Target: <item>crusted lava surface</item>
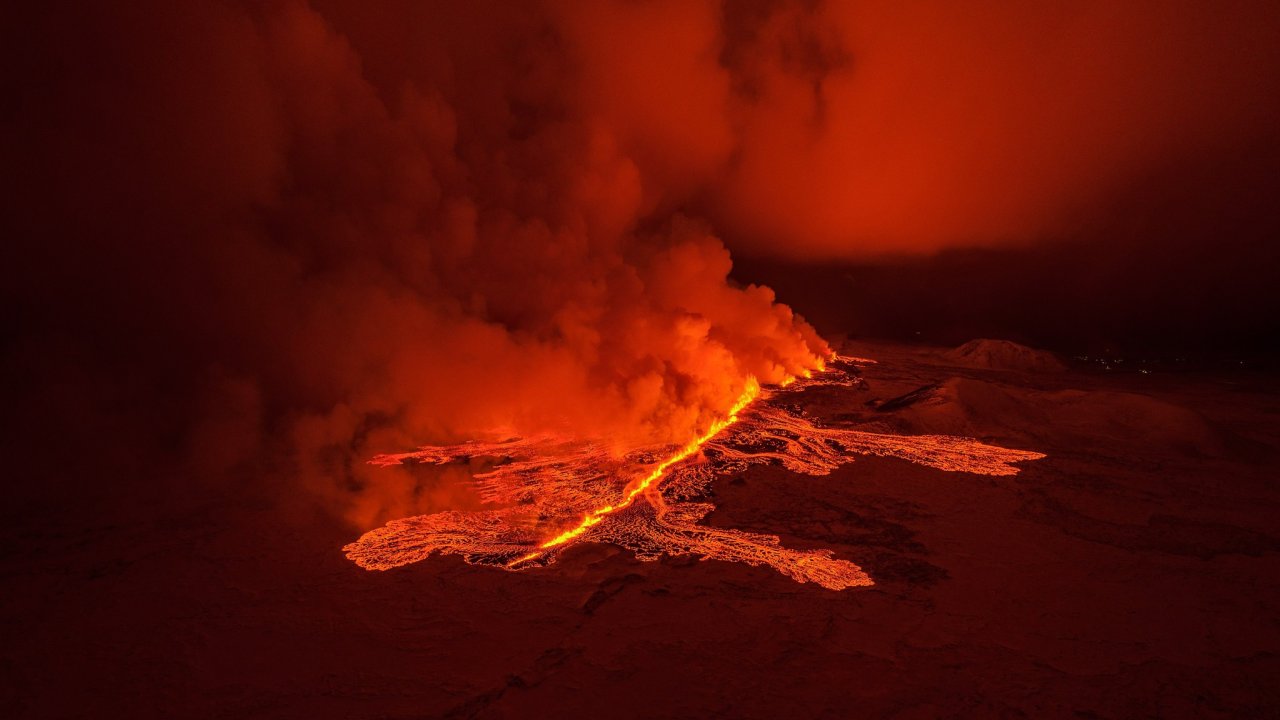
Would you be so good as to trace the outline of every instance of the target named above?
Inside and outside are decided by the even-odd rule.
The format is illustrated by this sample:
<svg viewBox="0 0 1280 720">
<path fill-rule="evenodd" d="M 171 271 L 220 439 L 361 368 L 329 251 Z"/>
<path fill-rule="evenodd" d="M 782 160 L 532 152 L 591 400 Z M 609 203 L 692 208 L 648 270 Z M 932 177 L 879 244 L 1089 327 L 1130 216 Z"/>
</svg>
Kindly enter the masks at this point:
<svg viewBox="0 0 1280 720">
<path fill-rule="evenodd" d="M 780 545 L 778 536 L 713 527 L 703 522 L 716 506 L 690 499 L 707 497 L 716 478 L 743 472 L 749 465 L 776 465 L 798 475 L 824 476 L 859 455 L 893 457 L 940 470 L 988 475 L 1016 475 L 1016 463 L 1043 458 L 1041 453 L 997 447 L 964 437 L 869 432 L 818 422 L 794 402 L 799 394 L 821 388 L 850 388 L 860 383 L 854 358 L 836 358 L 829 368 L 764 392 L 753 380 L 729 415 L 684 446 L 607 451 L 605 442 L 548 437 L 440 447 L 428 446 L 409 453 L 379 456 L 372 462 L 383 466 L 409 462 L 440 464 L 495 458 L 499 464 L 473 477 L 486 509 L 469 512 L 448 511 L 396 520 L 369 532 L 344 548 L 349 558 L 366 569 L 385 570 L 422 560 L 434 553 L 461 554 L 470 563 L 518 571 L 553 563 L 561 552 L 581 543 L 609 543 L 632 551 L 639 560 L 655 561 L 666 555 L 767 565 L 798 582 L 813 582 L 832 590 L 871 585 L 873 580 L 856 564 L 832 556 L 831 550 L 797 551 Z"/>
<path fill-rule="evenodd" d="M 654 525 L 659 505 L 644 500 L 555 551 L 554 561 L 507 572 L 512 547 L 459 555 L 424 553 L 383 572 L 368 572 L 340 551 L 360 533 L 301 502 L 292 506 L 244 495 L 195 501 L 157 500 L 126 516 L 69 510 L 55 519 L 16 516 L 6 529 L 4 614 L 9 652 L 0 703 L 7 716 L 75 716 L 86 706 L 129 705 L 135 717 L 691 717 L 1257 717 L 1275 713 L 1280 673 L 1280 562 L 1277 383 L 1268 376 L 1014 370 L 955 362 L 939 350 L 856 344 L 842 351 L 880 361 L 858 366 L 849 383 L 798 384 L 757 407 L 658 487 L 680 538 Z M 817 474 L 795 467 L 792 443 L 814 441 L 814 429 L 879 437 L 966 436 L 987 447 L 1045 454 L 1013 474 L 980 474 L 885 452 L 844 454 Z M 875 582 L 839 590 L 796 580 L 777 564 L 738 561 L 694 543 L 723 535 L 776 538 L 778 549 L 849 563 Z M 590 508 L 595 491 L 515 543 L 534 544 Z M 660 451 L 630 458 L 651 468 Z"/>
</svg>

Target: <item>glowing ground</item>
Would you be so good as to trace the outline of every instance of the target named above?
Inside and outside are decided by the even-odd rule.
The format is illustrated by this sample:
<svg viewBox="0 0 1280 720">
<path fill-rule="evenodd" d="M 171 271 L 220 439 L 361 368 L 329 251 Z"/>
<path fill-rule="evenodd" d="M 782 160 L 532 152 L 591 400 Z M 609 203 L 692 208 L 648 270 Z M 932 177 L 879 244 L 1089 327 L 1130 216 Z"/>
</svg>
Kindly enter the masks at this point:
<svg viewBox="0 0 1280 720">
<path fill-rule="evenodd" d="M 941 349 L 847 345 L 845 352 L 878 358 L 850 386 L 818 385 L 779 393 L 755 408 L 875 436 L 956 435 L 1047 454 L 1011 476 L 950 472 L 895 457 L 860 456 L 820 477 L 794 472 L 773 460 L 716 476 L 703 499 L 678 497 L 662 483 L 668 504 L 711 503 L 716 509 L 692 527 L 774 538 L 795 554 L 823 551 L 862 568 L 876 585 L 839 592 L 793 581 L 770 567 L 668 554 L 648 563 L 614 541 L 579 541 L 557 551 L 555 565 L 512 572 L 438 555 L 385 572 L 366 572 L 338 551 L 353 538 L 350 526 L 317 509 L 246 480 L 244 495 L 182 493 L 106 513 L 94 497 L 69 506 L 55 521 L 17 505 L 5 525 L 7 591 L 0 599 L 12 658 L 0 683 L 0 711 L 13 718 L 38 705 L 41 717 L 81 717 L 85 707 L 130 707 L 132 717 L 211 717 L 521 718 L 525 717 L 682 718 L 1009 717 L 1013 718 L 1272 717 L 1280 703 L 1280 535 L 1276 531 L 1280 384 L 1271 376 L 1070 371 L 1046 374 L 959 366 Z M 551 537 L 583 516 L 569 510 L 503 551 Z M 117 472 L 95 480 L 120 484 L 129 478 Z M 652 512 L 646 500 L 627 510 Z"/>
<path fill-rule="evenodd" d="M 831 550 L 798 551 L 781 546 L 778 536 L 711 527 L 701 522 L 716 508 L 706 499 L 713 480 L 755 464 L 773 464 L 802 475 L 825 475 L 859 455 L 893 457 L 940 470 L 988 475 L 1016 475 L 1014 463 L 1042 458 L 1040 453 L 1002 448 L 963 437 L 874 433 L 820 424 L 791 403 L 800 395 L 815 388 L 850 387 L 859 382 L 854 358 L 838 358 L 826 370 L 782 388 L 761 389 L 752 379 L 730 414 L 685 446 L 636 448 L 617 455 L 606 450 L 604 443 L 540 438 L 422 448 L 415 452 L 377 457 L 373 463 L 383 465 L 410 462 L 441 464 L 488 457 L 500 462 L 473 479 L 490 509 L 476 512 L 443 512 L 397 520 L 370 532 L 344 548 L 348 557 L 366 569 L 384 570 L 425 559 L 434 553 L 463 555 L 468 563 L 520 570 L 553 564 L 561 551 L 580 543 L 609 543 L 631 550 L 638 559 L 652 561 L 669 554 L 769 566 L 800 583 L 813 582 L 833 590 L 873 584 L 872 578 L 853 562 L 833 557 Z"/>
</svg>

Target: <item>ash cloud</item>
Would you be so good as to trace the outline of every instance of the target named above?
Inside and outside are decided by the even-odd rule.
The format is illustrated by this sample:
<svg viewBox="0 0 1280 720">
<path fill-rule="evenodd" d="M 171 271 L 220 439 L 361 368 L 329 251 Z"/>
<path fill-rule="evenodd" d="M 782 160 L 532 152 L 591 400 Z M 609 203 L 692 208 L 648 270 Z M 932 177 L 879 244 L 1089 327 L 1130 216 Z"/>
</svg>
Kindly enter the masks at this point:
<svg viewBox="0 0 1280 720">
<path fill-rule="evenodd" d="M 359 525 L 467 501 L 407 473 L 369 474 L 362 461 L 374 453 L 463 440 L 479 432 L 556 430 L 650 439 L 677 439 L 729 406 L 748 374 L 770 381 L 810 363 L 826 344 L 766 288 L 734 284 L 724 237 L 735 251 L 813 259 L 908 251 L 1042 234 L 1171 147 L 1253 135 L 1274 119 L 1275 102 L 1259 99 L 1277 80 L 1274 11 L 1264 3 L 1131 5 L 990 3 L 958 9 L 909 4 L 749 2 L 296 2 L 90 3 L 7 7 L 4 93 L 6 377 L 18 430 L 5 439 L 7 454 L 61 458 L 56 466 L 36 461 L 25 493 L 46 502 L 73 478 L 135 477 L 177 494 L 238 475 L 296 478 Z"/>
<path fill-rule="evenodd" d="M 715 62 L 717 15 L 711 6 L 568 8 L 403 3 L 367 7 L 213 2 L 41 7 L 20 23 L 27 32 L 10 85 L 6 151 L 20 170 L 10 190 L 6 279 L 18 331 L 5 349 L 8 373 L 27 420 L 10 449 L 73 442 L 85 458 L 39 474 L 47 492 L 97 471 L 193 487 L 263 464 L 337 504 L 361 526 L 442 503 L 436 488 L 404 473 L 373 475 L 362 461 L 377 452 L 485 435 L 549 430 L 646 441 L 682 440 L 731 406 L 749 375 L 773 382 L 813 364 L 827 345 L 765 288 L 729 284 L 730 256 L 707 222 L 677 212 L 693 181 L 679 180 L 687 166 L 716 166 L 726 152 L 687 132 L 679 112 L 650 106 L 688 63 Z M 613 49 L 601 45 L 601 23 L 630 33 L 632 22 L 688 29 L 671 43 L 638 32 L 644 44 Z M 637 96 L 626 98 L 607 86 L 611 78 L 635 79 Z M 666 46 L 675 51 L 657 76 L 646 60 Z M 617 63 L 601 68 L 591 59 L 610 51 Z"/>
</svg>

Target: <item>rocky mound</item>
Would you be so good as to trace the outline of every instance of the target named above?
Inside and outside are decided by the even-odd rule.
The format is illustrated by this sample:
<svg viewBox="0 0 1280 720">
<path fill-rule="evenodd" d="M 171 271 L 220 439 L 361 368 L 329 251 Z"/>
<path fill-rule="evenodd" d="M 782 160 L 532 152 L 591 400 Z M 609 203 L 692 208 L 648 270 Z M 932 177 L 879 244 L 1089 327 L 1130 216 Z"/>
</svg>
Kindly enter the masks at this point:
<svg viewBox="0 0 1280 720">
<path fill-rule="evenodd" d="M 1042 448 L 1047 444 L 1084 447 L 1101 443 L 1125 443 L 1160 451 L 1188 452 L 1201 455 L 1217 455 L 1223 450 L 1219 434 L 1194 410 L 1138 393 L 1075 390 L 1039 391 L 963 378 L 951 378 L 942 383 L 926 386 L 906 395 L 886 401 L 877 408 L 897 418 L 910 432 L 959 435 L 983 438 L 1004 438 Z"/>
<path fill-rule="evenodd" d="M 1067 370 L 1066 366 L 1048 351 L 1038 350 L 1005 340 L 976 339 L 946 353 L 944 357 L 958 365 L 982 369 L 1009 370 L 1028 372 L 1059 372 Z"/>
</svg>

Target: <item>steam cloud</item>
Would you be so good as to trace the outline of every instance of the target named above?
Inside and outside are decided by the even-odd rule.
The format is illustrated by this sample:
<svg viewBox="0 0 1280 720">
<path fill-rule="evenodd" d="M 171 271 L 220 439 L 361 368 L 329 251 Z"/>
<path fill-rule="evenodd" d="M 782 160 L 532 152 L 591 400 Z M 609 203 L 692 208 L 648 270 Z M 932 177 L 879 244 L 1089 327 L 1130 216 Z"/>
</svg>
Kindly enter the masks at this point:
<svg viewBox="0 0 1280 720">
<path fill-rule="evenodd" d="M 361 526 L 431 508 L 441 500 L 407 473 L 368 472 L 364 458 L 424 442 L 449 443 L 498 429 L 516 434 L 551 428 L 602 436 L 680 439 L 727 409 L 750 374 L 769 382 L 811 364 L 827 345 L 766 288 L 731 284 L 723 234 L 753 249 L 809 257 L 921 248 L 1032 231 L 1079 200 L 1117 167 L 1132 168 L 1184 135 L 1259 128 L 1269 115 L 1249 103 L 1255 89 L 1275 87 L 1275 73 L 1257 72 L 1204 112 L 1203 95 L 1224 73 L 1275 54 L 1275 27 L 1253 21 L 1264 4 L 1199 9 L 1073 3 L 1057 11 L 1016 3 L 921 14 L 922 6 L 756 2 L 316 3 L 148 2 L 38 7 L 5 23 L 23 34 L 9 46 L 4 152 L 13 176 L 4 273 L 11 332 L 4 360 L 25 428 L 5 441 L 15 447 L 74 440 L 98 463 L 155 474 L 144 457 L 184 457 L 176 476 L 212 476 L 281 456 L 312 492 L 357 500 L 343 511 Z M 1169 52 L 1131 40 L 1152 19 L 1166 23 L 1158 41 L 1191 46 L 1187 67 L 1162 65 Z M 1145 87 L 1143 79 L 1172 71 L 1181 83 Z M 950 74 L 931 73 L 939 53 L 955 59 Z M 1174 113 L 1186 119 L 1174 128 L 1159 123 Z"/>
</svg>

